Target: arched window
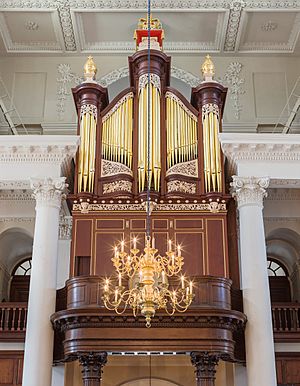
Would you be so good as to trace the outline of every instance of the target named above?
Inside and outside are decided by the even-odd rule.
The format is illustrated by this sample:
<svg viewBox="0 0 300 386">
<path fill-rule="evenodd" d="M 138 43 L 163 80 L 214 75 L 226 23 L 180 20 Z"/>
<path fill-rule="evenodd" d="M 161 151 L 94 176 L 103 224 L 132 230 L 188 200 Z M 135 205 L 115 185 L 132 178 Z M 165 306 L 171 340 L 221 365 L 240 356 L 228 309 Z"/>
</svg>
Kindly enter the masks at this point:
<svg viewBox="0 0 300 386">
<path fill-rule="evenodd" d="M 284 265 L 279 261 L 272 258 L 268 258 L 267 263 L 270 290 L 271 300 L 273 303 L 278 302 L 291 302 L 291 292 L 290 283 L 288 277 L 288 271 Z"/>
<path fill-rule="evenodd" d="M 285 267 L 278 262 L 273 260 L 268 260 L 268 276 L 288 276 L 287 272 Z"/>
<path fill-rule="evenodd" d="M 31 274 L 31 258 L 26 260 L 20 263 L 14 268 L 12 276 L 30 276 Z"/>
</svg>

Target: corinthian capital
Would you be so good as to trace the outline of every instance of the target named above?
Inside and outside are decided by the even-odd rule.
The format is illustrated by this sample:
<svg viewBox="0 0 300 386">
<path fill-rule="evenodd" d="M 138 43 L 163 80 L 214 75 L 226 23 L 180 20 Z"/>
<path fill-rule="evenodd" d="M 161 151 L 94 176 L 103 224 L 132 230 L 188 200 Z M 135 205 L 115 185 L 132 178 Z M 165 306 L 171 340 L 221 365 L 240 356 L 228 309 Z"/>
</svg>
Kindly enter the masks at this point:
<svg viewBox="0 0 300 386">
<path fill-rule="evenodd" d="M 231 184 L 233 192 L 233 196 L 234 196 L 238 204 L 238 208 L 241 208 L 243 206 L 258 206 L 263 207 L 263 200 L 267 195 L 266 189 L 268 188 L 269 184 L 269 177 L 245 177 L 233 176 L 233 181 Z"/>
<path fill-rule="evenodd" d="M 41 179 L 39 178 L 31 178 L 31 187 L 33 190 L 33 196 L 36 200 L 36 204 L 40 206 L 53 206 L 59 208 L 61 207 L 61 201 L 65 194 L 67 186 L 65 182 L 65 177 L 55 178 L 56 179 L 48 178 Z"/>
</svg>

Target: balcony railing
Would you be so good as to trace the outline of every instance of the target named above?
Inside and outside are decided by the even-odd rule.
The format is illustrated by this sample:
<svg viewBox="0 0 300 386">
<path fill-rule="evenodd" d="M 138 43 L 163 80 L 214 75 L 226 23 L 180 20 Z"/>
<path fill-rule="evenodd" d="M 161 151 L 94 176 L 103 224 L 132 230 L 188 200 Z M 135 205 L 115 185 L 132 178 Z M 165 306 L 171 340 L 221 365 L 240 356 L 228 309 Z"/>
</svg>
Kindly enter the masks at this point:
<svg viewBox="0 0 300 386">
<path fill-rule="evenodd" d="M 24 340 L 25 336 L 27 315 L 27 303 L 13 303 L 5 302 L 0 304 L 0 340 L 10 340 L 15 341 Z"/>
<path fill-rule="evenodd" d="M 272 309 L 273 329 L 276 342 L 277 341 L 285 341 L 300 340 L 300 303 L 272 303 Z"/>
</svg>

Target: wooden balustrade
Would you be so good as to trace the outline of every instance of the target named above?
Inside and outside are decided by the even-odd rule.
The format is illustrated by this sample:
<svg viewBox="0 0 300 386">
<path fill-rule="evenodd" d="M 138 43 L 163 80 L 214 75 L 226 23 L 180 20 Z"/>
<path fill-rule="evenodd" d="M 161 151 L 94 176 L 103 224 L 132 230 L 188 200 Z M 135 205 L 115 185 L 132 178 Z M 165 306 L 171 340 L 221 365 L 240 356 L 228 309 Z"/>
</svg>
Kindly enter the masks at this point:
<svg viewBox="0 0 300 386">
<path fill-rule="evenodd" d="M 300 340 L 300 303 L 272 303 L 272 311 L 273 329 L 274 333 L 275 341 L 289 341 Z"/>
<path fill-rule="evenodd" d="M 23 340 L 25 336 L 27 315 L 27 303 L 11 302 L 4 302 L 0 304 L 0 339 L 6 339 L 11 340 L 12 334 L 13 332 L 14 336 L 13 340 Z"/>
</svg>

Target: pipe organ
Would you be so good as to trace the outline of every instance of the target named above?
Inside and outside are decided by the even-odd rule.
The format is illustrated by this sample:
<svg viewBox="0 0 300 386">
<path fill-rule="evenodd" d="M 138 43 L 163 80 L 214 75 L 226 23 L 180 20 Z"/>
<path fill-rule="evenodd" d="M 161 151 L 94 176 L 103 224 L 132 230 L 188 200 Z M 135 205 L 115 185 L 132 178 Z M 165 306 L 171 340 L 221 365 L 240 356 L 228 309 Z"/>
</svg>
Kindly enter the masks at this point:
<svg viewBox="0 0 300 386">
<path fill-rule="evenodd" d="M 170 86 L 170 58 L 162 52 L 163 31 L 160 22 L 153 18 L 150 61 L 150 72 L 148 76 L 148 57 L 145 49 L 146 29 L 136 30 L 135 35 L 138 51 L 129 58 L 129 67 L 130 87 L 124 90 L 112 101 L 108 102 L 107 91 L 95 82 L 96 66 L 90 56 L 85 67 L 85 82 L 73 90 L 79 114 L 79 130 L 81 141 L 76 168 L 77 188 L 76 192 L 84 194 L 88 193 L 99 197 L 143 198 L 148 185 L 154 198 L 163 197 L 174 198 L 184 196 L 198 197 L 207 194 L 220 193 L 224 191 L 223 162 L 218 136 L 222 126 L 221 122 L 226 94 L 226 90 L 220 83 L 213 81 L 214 67 L 209 55 L 202 66 L 203 82 L 197 87 L 192 89 L 191 101 L 187 100 L 179 91 Z M 151 150 L 148 155 L 148 144 Z M 147 23 L 143 20 L 140 25 Z"/>
<path fill-rule="evenodd" d="M 74 191 L 68 195 L 68 203 L 72 211 L 73 228 L 69 279 L 66 285 L 66 307 L 52 317 L 54 325 L 63 333 L 64 359 L 69 360 L 79 359 L 83 367 L 83 374 L 94 373 L 95 363 L 105 363 L 107 352 L 153 351 L 192 352 L 192 361 L 196 365 L 209 367 L 198 385 L 214 385 L 214 370 L 209 363 L 217 363 L 218 358 L 233 361 L 242 359 L 236 342 L 240 341 L 245 319 L 234 296 L 239 295 L 239 276 L 235 222 L 236 216 L 231 197 L 225 192 L 223 159 L 217 134 L 222 130 L 222 117 L 227 89 L 213 79 L 214 69 L 212 61 L 207 57 L 202 68 L 203 80 L 197 87 L 192 88 L 190 102 L 170 84 L 171 59 L 161 50 L 164 34 L 159 19 L 151 19 L 150 44 L 150 64 L 148 60 L 147 20 L 143 18 L 135 35 L 137 50 L 128 60 L 130 85 L 112 100 L 108 101 L 108 90 L 95 82 L 96 66 L 90 56 L 85 68 L 85 81 L 72 90 L 78 114 L 78 132 L 81 142 L 76 161 Z M 116 315 L 103 307 L 103 278 L 114 278 L 112 260 L 113 248 L 120 248 L 125 261 L 126 252 L 143 250 L 147 221 L 145 199 L 147 186 L 150 186 L 150 233 L 158 251 L 167 252 L 171 262 L 175 245 L 182 245 L 185 272 L 192 280 L 195 297 L 186 317 L 176 313 L 172 316 L 156 313 L 152 329 L 145 329 L 144 322 L 128 313 Z M 117 277 L 121 288 L 132 284 Z M 101 365 L 94 382 L 100 386 Z M 84 377 L 84 385 L 88 386 L 90 377 Z M 207 380 L 207 373 L 212 374 L 211 379 Z"/>
</svg>

